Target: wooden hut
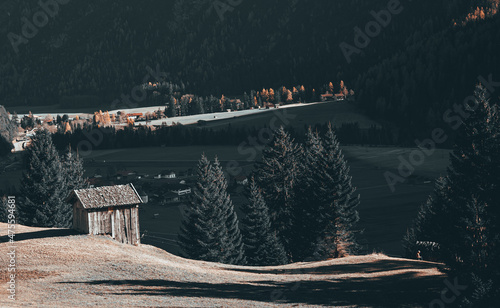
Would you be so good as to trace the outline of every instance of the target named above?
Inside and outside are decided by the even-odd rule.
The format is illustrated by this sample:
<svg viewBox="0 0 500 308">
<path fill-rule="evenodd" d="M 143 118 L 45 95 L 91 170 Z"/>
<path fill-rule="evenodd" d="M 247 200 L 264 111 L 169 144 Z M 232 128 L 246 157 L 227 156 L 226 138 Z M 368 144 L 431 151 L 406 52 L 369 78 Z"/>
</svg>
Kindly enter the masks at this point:
<svg viewBox="0 0 500 308">
<path fill-rule="evenodd" d="M 126 185 L 106 186 L 87 189 L 74 190 L 68 199 L 73 203 L 73 228 L 77 231 L 93 235 L 109 235 L 114 239 L 120 242 L 135 245 L 140 244 L 139 212 L 138 208 L 143 202 L 132 183 Z"/>
</svg>

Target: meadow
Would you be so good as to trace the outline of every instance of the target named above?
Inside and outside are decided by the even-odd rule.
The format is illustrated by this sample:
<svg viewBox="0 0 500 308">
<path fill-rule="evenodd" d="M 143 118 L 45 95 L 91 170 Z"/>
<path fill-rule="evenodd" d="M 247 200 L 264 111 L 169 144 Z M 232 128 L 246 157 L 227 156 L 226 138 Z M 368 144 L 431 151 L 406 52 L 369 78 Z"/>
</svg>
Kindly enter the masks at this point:
<svg viewBox="0 0 500 308">
<path fill-rule="evenodd" d="M 420 166 L 416 167 L 415 173 L 404 182 L 397 185 L 393 193 L 387 184 L 384 175 L 387 171 L 398 174 L 399 157 L 406 157 L 414 148 L 380 147 L 344 146 L 343 150 L 350 166 L 353 182 L 361 196 L 361 203 L 359 209 L 361 219 L 359 227 L 365 231 L 360 240 L 367 251 L 383 252 L 392 256 L 402 256 L 401 240 L 407 228 L 416 214 L 419 207 L 433 190 L 433 180 L 438 176 L 445 173 L 449 160 L 449 150 L 438 150 Z M 195 167 L 203 151 L 211 160 L 217 154 L 224 167 L 231 160 L 238 161 L 245 175 L 250 173 L 254 162 L 244 160 L 235 147 L 226 146 L 214 147 L 196 147 L 149 148 L 95 151 L 87 158 L 87 172 L 89 176 L 97 170 L 106 170 L 110 165 L 145 174 L 153 174 L 164 169 L 183 170 Z M 145 204 L 140 214 L 141 230 L 148 230 L 149 238 L 145 241 L 174 253 L 179 253 L 175 241 L 182 217 L 180 205 L 161 206 Z M 232 192 L 233 201 L 236 206 L 246 201 L 239 192 Z M 153 214 L 159 214 L 156 219 Z"/>
</svg>

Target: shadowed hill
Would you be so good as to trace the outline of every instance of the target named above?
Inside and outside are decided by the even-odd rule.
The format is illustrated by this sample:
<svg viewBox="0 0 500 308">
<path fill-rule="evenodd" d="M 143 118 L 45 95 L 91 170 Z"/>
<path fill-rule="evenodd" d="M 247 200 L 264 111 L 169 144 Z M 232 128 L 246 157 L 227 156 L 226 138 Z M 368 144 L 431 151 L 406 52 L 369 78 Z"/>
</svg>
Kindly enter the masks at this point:
<svg viewBox="0 0 500 308">
<path fill-rule="evenodd" d="M 356 256 L 321 262 L 299 263 L 275 267 L 243 267 L 183 259 L 148 245 L 134 246 L 120 244 L 108 238 L 77 235 L 47 237 L 49 231 L 61 236 L 64 231 L 39 228 L 31 228 L 17 225 L 16 230 L 20 236 L 27 232 L 31 238 L 16 243 L 17 281 L 17 303 L 45 306 L 67 306 L 76 307 L 89 305 L 102 306 L 131 306 L 135 307 L 156 306 L 221 306 L 246 307 L 291 305 L 312 306 L 377 307 L 425 307 L 434 299 L 439 297 L 439 292 L 443 287 L 444 275 L 440 272 L 441 264 L 386 257 L 382 255 Z M 6 290 L 2 288 L 0 303 L 3 307 L 11 305 L 6 298 Z M 7 224 L 0 224 L 0 236 L 5 236 Z M 7 272 L 2 269 L 2 281 L 7 282 Z M 7 249 L 8 243 L 2 243 L 3 250 Z"/>
</svg>

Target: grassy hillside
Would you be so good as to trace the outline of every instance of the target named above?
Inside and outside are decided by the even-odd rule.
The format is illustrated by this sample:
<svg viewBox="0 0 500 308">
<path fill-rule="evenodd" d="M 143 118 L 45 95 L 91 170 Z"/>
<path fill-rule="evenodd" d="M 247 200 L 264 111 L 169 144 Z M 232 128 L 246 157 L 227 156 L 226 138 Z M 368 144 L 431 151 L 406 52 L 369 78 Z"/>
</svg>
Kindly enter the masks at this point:
<svg viewBox="0 0 500 308">
<path fill-rule="evenodd" d="M 360 228 L 365 230 L 362 241 L 368 251 L 382 251 L 390 255 L 402 255 L 401 241 L 408 226 L 414 218 L 420 205 L 424 202 L 433 189 L 432 181 L 438 176 L 444 174 L 449 163 L 449 151 L 439 149 L 420 166 L 416 167 L 415 174 L 395 187 L 395 192 L 391 191 L 385 180 L 384 173 L 388 170 L 398 175 L 399 157 L 408 158 L 411 148 L 371 147 L 347 146 L 343 148 L 350 167 L 354 183 L 361 195 L 360 214 Z M 97 172 L 105 175 L 110 165 L 120 169 L 131 170 L 150 175 L 165 169 L 184 170 L 195 167 L 203 152 L 211 159 L 217 154 L 224 168 L 230 160 L 237 161 L 244 174 L 250 174 L 253 168 L 253 161 L 247 161 L 248 156 L 238 153 L 237 147 L 225 146 L 215 146 L 209 147 L 194 146 L 190 147 L 173 147 L 93 151 L 86 162 L 87 175 L 91 176 Z M 179 253 L 175 241 L 181 218 L 178 206 L 165 207 L 148 205 L 144 210 L 144 214 L 141 218 L 141 227 L 149 231 L 151 235 L 160 237 L 150 243 L 174 253 Z M 237 205 L 247 202 L 236 194 L 231 194 Z M 140 187 L 143 181 L 138 180 L 135 185 Z M 161 214 L 157 220 L 152 215 L 156 213 Z"/>
<path fill-rule="evenodd" d="M 444 278 L 441 264 L 388 257 L 379 254 L 308 263 L 299 263 L 276 267 L 243 267 L 189 260 L 174 256 L 152 246 L 144 245 L 137 247 L 118 243 L 106 237 L 95 237 L 83 235 L 74 235 L 72 231 L 61 229 L 30 228 L 18 225 L 16 231 L 17 300 L 15 304 L 8 300 L 5 287 L 0 290 L 0 306 L 5 307 L 17 307 L 21 305 L 35 305 L 39 307 L 64 306 L 68 307 L 97 306 L 143 307 L 160 306 L 178 307 L 209 306 L 253 307 L 295 306 L 390 307 L 427 307 L 432 300 L 439 298 Z M 7 273 L 4 266 L 0 271 L 0 276 L 3 284 L 7 283 Z M 7 225 L 0 223 L 0 236 L 5 237 Z M 7 249 L 7 243 L 0 243 L 3 252 Z"/>
</svg>

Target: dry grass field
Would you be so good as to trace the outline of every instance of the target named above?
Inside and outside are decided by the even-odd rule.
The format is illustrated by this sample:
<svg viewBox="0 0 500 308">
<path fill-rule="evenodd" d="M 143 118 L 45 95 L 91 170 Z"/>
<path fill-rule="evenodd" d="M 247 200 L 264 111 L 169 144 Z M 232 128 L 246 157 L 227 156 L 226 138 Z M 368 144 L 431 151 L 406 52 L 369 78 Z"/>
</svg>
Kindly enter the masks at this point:
<svg viewBox="0 0 500 308">
<path fill-rule="evenodd" d="M 381 254 L 350 257 L 320 262 L 298 263 L 275 267 L 250 267 L 234 266 L 183 259 L 149 245 L 132 246 L 118 243 L 106 237 L 77 235 L 72 230 L 32 228 L 17 225 L 16 230 L 16 302 L 9 301 L 5 287 L 0 290 L 0 307 L 36 306 L 41 307 L 266 307 L 284 306 L 319 307 L 324 306 L 347 307 L 426 307 L 434 299 L 439 297 L 439 292 L 443 287 L 444 277 L 441 264 L 388 257 Z M 5 286 L 7 281 L 7 252 L 9 244 L 5 243 L 7 224 L 0 223 L 1 245 L 1 283 Z"/>
</svg>

